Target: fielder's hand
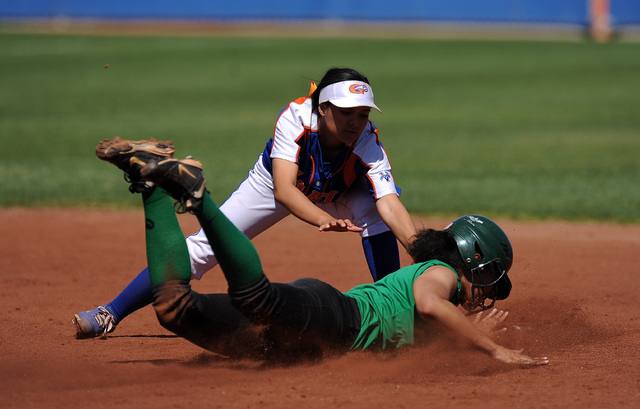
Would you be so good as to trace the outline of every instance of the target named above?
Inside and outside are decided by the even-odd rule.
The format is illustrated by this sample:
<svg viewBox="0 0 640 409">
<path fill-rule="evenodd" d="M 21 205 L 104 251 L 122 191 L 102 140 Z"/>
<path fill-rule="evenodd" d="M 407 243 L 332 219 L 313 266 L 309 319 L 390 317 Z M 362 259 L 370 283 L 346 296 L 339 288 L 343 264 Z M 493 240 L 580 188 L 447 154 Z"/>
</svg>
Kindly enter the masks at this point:
<svg viewBox="0 0 640 409">
<path fill-rule="evenodd" d="M 353 224 L 350 220 L 346 219 L 332 219 L 325 222 L 319 226 L 319 231 L 326 231 L 349 232 L 359 232 L 363 231 L 363 229 Z"/>
</svg>

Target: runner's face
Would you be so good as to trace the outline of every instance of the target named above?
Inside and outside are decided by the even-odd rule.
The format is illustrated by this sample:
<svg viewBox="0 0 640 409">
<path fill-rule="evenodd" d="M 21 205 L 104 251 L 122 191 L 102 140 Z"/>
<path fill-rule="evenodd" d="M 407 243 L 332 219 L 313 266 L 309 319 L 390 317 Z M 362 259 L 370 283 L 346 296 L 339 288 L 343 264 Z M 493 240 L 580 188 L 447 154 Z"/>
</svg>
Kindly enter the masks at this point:
<svg viewBox="0 0 640 409">
<path fill-rule="evenodd" d="M 346 145 L 351 146 L 363 132 L 369 120 L 370 107 L 341 108 L 329 103 L 322 103 L 319 108 L 321 120 L 319 124 L 322 135 L 329 143 Z"/>
<path fill-rule="evenodd" d="M 494 293 L 494 286 L 482 288 L 468 286 L 469 290 L 474 296 L 468 298 L 462 303 L 462 307 L 469 312 L 477 312 L 482 309 L 483 310 L 489 308 L 493 306 L 495 296 Z"/>
</svg>

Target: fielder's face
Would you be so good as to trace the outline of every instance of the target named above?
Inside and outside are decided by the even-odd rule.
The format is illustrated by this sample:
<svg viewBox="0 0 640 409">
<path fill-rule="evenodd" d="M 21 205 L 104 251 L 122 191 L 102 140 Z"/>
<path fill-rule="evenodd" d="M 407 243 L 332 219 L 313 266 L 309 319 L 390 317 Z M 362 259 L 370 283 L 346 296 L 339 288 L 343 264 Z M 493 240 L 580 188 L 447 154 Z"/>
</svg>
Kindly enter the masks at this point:
<svg viewBox="0 0 640 409">
<path fill-rule="evenodd" d="M 354 144 L 364 130 L 369 121 L 370 107 L 341 108 L 329 103 L 322 103 L 318 110 L 320 115 L 319 122 L 319 130 L 322 138 L 330 145 L 337 145 L 337 144 L 350 146 Z"/>
</svg>

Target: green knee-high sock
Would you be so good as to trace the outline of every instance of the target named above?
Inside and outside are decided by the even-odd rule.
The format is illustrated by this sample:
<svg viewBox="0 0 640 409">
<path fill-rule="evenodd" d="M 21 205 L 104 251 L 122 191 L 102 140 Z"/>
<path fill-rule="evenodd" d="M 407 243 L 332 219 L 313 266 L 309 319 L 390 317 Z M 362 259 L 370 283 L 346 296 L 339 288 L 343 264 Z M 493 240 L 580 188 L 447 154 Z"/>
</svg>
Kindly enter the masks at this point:
<svg viewBox="0 0 640 409">
<path fill-rule="evenodd" d="M 146 230 L 146 243 L 147 259 L 151 285 L 153 286 L 169 280 L 190 280 L 191 276 L 190 258 L 184 236 L 175 214 L 172 200 L 162 189 L 158 188 L 149 193 L 143 193 L 143 200 Z"/>
<path fill-rule="evenodd" d="M 224 274 L 230 288 L 237 288 L 254 282 L 261 277 L 263 272 L 259 256 L 252 242 L 221 212 L 207 191 L 203 198 L 203 208 L 201 213 L 197 215 L 199 221 L 205 233 Z"/>
</svg>

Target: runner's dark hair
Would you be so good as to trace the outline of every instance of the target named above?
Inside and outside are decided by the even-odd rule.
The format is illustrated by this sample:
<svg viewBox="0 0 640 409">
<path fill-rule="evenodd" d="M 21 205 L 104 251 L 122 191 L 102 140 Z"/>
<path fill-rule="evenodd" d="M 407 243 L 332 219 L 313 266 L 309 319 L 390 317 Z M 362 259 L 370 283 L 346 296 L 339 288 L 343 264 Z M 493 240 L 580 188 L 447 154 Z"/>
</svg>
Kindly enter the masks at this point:
<svg viewBox="0 0 640 409">
<path fill-rule="evenodd" d="M 434 260 L 438 260 L 448 264 L 461 274 L 467 275 L 470 273 L 463 260 L 458 248 L 456 240 L 451 232 L 442 230 L 424 229 L 418 232 L 408 248 L 408 253 L 416 263 Z"/>
</svg>

